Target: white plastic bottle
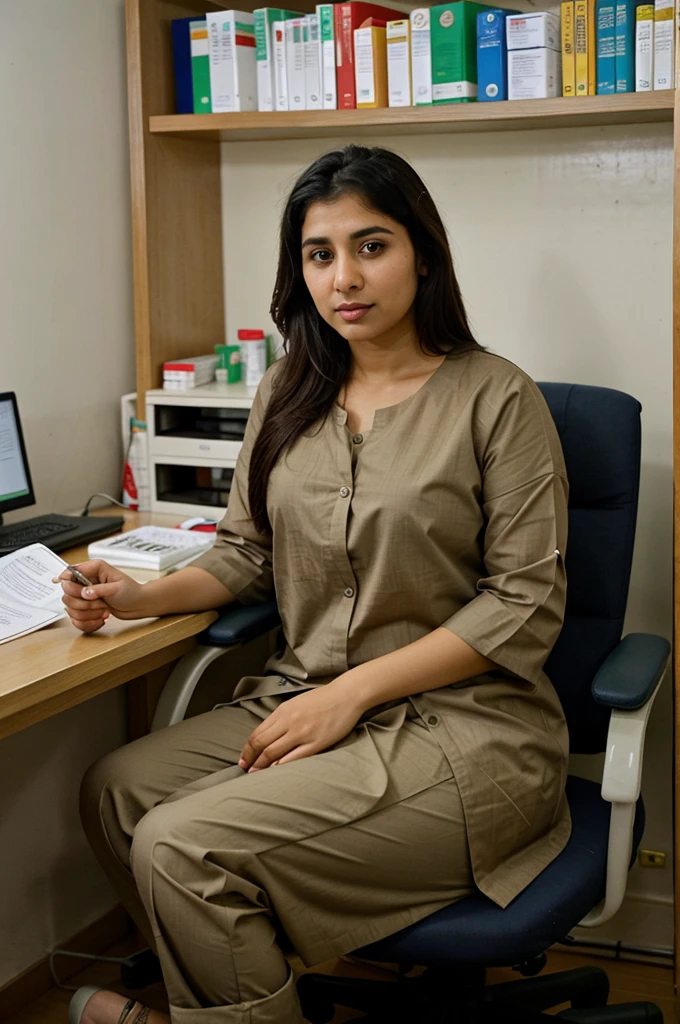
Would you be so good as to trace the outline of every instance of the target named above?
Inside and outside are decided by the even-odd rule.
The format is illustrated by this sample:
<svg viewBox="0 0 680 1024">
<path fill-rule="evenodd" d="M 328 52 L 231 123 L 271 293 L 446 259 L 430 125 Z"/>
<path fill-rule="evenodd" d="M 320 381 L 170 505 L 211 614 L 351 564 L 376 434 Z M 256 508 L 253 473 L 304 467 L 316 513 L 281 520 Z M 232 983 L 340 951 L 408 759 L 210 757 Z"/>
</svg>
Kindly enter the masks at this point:
<svg viewBox="0 0 680 1024">
<path fill-rule="evenodd" d="M 130 417 L 130 432 L 123 473 L 123 504 L 132 510 L 148 511 L 151 507 L 147 452 L 147 426 L 145 422 Z"/>
<path fill-rule="evenodd" d="M 265 333 L 261 330 L 238 330 L 238 337 L 241 353 L 242 375 L 242 382 L 249 386 L 257 386 L 266 372 L 267 366 L 267 343 Z"/>
</svg>

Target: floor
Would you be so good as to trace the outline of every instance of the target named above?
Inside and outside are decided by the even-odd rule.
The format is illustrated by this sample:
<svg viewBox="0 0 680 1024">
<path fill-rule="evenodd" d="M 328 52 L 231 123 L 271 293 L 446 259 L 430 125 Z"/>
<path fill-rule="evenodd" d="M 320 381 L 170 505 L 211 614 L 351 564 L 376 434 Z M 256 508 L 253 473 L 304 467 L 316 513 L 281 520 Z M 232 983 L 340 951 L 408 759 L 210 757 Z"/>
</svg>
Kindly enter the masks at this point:
<svg viewBox="0 0 680 1024">
<path fill-rule="evenodd" d="M 673 992 L 673 974 L 669 967 L 615 960 L 603 957 L 585 957 L 577 953 L 556 950 L 549 952 L 547 971 L 566 970 L 585 964 L 601 965 L 608 973 L 611 987 L 610 1003 L 641 1001 L 654 1001 L 663 1012 L 665 1024 L 679 1024 Z M 7 1024 L 66 1024 L 70 991 L 54 988 L 17 1015 L 9 1019 Z M 377 966 L 355 963 L 346 957 L 313 968 L 318 972 L 390 979 L 394 977 L 393 972 Z M 74 985 L 95 984 L 124 991 L 117 982 L 119 968 L 111 964 L 93 964 L 68 982 Z M 142 991 L 144 1001 L 158 1009 L 167 1008 L 162 985 L 154 985 Z M 488 981 L 494 983 L 517 979 L 518 975 L 508 969 L 489 970 Z M 338 1010 L 332 1024 L 339 1024 L 357 1019 L 356 1011 Z M 129 944 L 108 950 L 109 956 L 123 955 L 131 948 Z M 293 965 L 296 970 L 302 966 L 294 961 Z"/>
</svg>

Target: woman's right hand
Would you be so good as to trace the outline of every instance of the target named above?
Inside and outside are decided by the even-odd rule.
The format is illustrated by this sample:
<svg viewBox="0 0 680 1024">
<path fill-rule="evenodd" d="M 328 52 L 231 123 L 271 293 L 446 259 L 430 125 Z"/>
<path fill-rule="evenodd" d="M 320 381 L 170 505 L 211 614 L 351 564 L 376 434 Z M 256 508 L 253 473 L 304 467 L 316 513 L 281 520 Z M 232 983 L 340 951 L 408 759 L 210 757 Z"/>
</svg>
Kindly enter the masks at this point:
<svg viewBox="0 0 680 1024">
<path fill-rule="evenodd" d="M 92 584 L 91 588 L 72 582 L 71 574 L 67 569 L 58 577 L 63 589 L 62 601 L 74 626 L 85 633 L 91 633 L 101 628 L 111 614 L 120 619 L 133 619 L 145 617 L 142 603 L 143 585 L 100 559 L 79 563 L 76 567 Z"/>
</svg>

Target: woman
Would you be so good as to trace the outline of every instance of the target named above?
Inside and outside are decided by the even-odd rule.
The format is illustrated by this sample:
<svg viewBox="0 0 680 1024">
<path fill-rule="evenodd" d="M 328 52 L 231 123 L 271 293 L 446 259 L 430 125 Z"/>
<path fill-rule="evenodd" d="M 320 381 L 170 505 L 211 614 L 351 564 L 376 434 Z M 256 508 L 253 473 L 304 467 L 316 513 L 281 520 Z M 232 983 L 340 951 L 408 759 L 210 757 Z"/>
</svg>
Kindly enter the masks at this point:
<svg viewBox="0 0 680 1024">
<path fill-rule="evenodd" d="M 82 785 L 82 814 L 89 841 L 128 910 L 160 957 L 173 1022 L 299 1024 L 303 1019 L 288 963 L 278 942 L 282 932 L 308 966 L 389 935 L 478 889 L 504 907 L 565 847 L 571 825 L 564 795 L 568 738 L 559 700 L 541 668 L 561 628 L 565 595 L 566 477 L 557 433 L 539 390 L 520 369 L 478 346 L 468 325 L 441 219 L 421 179 L 400 157 L 383 150 L 351 146 L 322 156 L 297 181 L 284 212 L 272 317 L 285 340 L 288 354 L 267 371 L 254 401 L 225 516 L 214 549 L 175 575 L 141 586 L 101 561 L 81 566 L 95 587 L 62 583 L 73 624 L 86 633 L 100 628 L 110 614 L 124 619 L 216 608 L 235 600 L 254 605 L 277 596 L 286 643 L 267 663 L 264 676 L 242 678 L 230 703 L 113 751 L 90 769 Z M 112 993 L 87 990 L 75 996 L 70 1019 L 90 1024 L 168 1020 Z"/>
</svg>

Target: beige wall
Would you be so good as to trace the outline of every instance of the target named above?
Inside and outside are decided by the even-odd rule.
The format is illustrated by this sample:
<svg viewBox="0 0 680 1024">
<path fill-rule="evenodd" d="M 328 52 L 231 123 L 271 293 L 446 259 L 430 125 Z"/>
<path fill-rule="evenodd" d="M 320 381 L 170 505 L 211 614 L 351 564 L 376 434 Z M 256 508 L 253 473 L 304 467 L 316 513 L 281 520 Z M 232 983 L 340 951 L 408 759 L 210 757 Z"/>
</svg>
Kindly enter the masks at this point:
<svg viewBox="0 0 680 1024">
<path fill-rule="evenodd" d="M 119 396 L 134 387 L 129 186 L 123 0 L 65 0 L 61 3 L 37 0 L 29 6 L 3 3 L 0 18 L 0 77 L 2 148 L 0 163 L 0 292 L 2 387 L 17 393 L 38 504 L 34 511 L 66 511 L 79 507 L 95 489 L 118 492 L 121 472 Z M 7 517 L 9 522 L 32 514 L 22 510 Z"/>
<path fill-rule="evenodd" d="M 464 135 L 409 137 L 376 140 L 410 159 L 432 191 L 449 228 L 457 269 L 470 315 L 480 341 L 521 365 L 536 379 L 604 385 L 630 392 L 643 403 L 644 446 L 639 523 L 627 631 L 655 631 L 671 636 L 671 188 L 672 132 L 670 125 L 625 128 L 552 130 Z M 275 241 L 282 200 L 300 169 L 335 143 L 326 140 L 282 143 L 230 144 L 223 146 L 223 180 L 228 334 L 232 336 L 239 326 L 269 325 L 268 309 L 275 264 Z M 588 935 L 659 947 L 672 945 L 671 746 L 670 687 L 667 681 L 649 727 L 644 789 L 649 814 L 644 846 L 668 852 L 666 871 L 634 869 L 627 906 L 612 924 Z"/>
<path fill-rule="evenodd" d="M 29 4 L 1 3 L 0 22 L 0 389 L 17 392 L 38 506 L 10 514 L 8 522 L 40 511 L 72 511 L 97 490 L 118 495 L 121 466 L 119 397 L 134 384 L 123 0 L 34 0 Z M 0 908 L 0 985 L 46 955 L 51 948 L 99 916 L 116 901 L 86 845 L 77 820 L 77 786 L 86 764 L 124 739 L 123 691 L 105 696 L 0 742 Z"/>
</svg>

